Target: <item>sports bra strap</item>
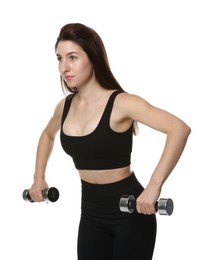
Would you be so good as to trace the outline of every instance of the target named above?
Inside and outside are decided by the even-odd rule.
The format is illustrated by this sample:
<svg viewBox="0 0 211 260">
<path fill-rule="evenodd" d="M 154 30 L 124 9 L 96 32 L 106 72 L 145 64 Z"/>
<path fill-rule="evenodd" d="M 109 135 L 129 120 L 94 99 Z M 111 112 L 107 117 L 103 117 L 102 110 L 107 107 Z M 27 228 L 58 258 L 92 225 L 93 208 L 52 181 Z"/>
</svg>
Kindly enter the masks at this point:
<svg viewBox="0 0 211 260">
<path fill-rule="evenodd" d="M 101 116 L 101 120 L 100 124 L 105 124 L 105 122 L 108 126 L 109 125 L 111 112 L 112 112 L 113 104 L 115 99 L 118 94 L 124 92 L 123 90 L 117 90 L 113 92 L 109 98 L 108 102 L 106 106 L 102 117 Z"/>
<path fill-rule="evenodd" d="M 71 94 L 66 97 L 64 107 L 62 117 L 61 124 L 62 126 L 64 122 L 69 110 L 72 100 L 72 99 L 74 95 L 75 94 Z"/>
</svg>

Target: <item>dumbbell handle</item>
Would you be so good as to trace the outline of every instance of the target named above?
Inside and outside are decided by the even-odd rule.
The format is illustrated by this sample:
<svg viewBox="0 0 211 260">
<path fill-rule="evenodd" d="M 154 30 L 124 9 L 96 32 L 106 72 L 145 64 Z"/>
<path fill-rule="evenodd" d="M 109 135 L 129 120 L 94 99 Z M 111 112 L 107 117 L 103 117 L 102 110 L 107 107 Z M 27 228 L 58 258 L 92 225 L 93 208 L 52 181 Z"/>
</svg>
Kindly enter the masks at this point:
<svg viewBox="0 0 211 260">
<path fill-rule="evenodd" d="M 43 190 L 42 191 L 42 195 L 45 202 L 56 202 L 58 200 L 59 196 L 59 192 L 57 188 L 53 187 L 49 188 L 47 188 Z M 34 202 L 31 197 L 29 193 L 29 189 L 25 189 L 23 192 L 22 196 L 25 201 Z"/>
<path fill-rule="evenodd" d="M 160 198 L 159 201 L 156 202 L 155 206 L 156 212 L 157 210 L 160 215 L 168 215 L 170 216 L 173 212 L 174 207 L 173 200 L 169 198 L 168 199 Z M 126 212 L 133 213 L 136 207 L 136 200 L 134 196 L 132 195 L 124 195 L 120 198 L 119 205 L 120 209 L 122 212 Z"/>
</svg>

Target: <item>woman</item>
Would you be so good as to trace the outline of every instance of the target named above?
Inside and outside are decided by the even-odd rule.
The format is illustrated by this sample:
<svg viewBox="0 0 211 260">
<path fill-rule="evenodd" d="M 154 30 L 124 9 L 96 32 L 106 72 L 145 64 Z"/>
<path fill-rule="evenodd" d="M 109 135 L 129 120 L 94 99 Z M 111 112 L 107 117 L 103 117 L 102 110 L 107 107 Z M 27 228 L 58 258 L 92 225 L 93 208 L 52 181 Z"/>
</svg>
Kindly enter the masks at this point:
<svg viewBox="0 0 211 260">
<path fill-rule="evenodd" d="M 55 46 L 56 55 L 58 59 L 62 85 L 69 94 L 59 102 L 52 117 L 42 133 L 38 144 L 34 178 L 34 182 L 30 190 L 30 195 L 34 201 L 41 202 L 43 199 L 40 191 L 48 187 L 45 178 L 45 172 L 48 160 L 53 147 L 55 135 L 60 130 L 61 144 L 66 153 L 71 156 L 81 179 L 82 187 L 82 211 L 78 236 L 78 260 L 138 260 L 143 259 L 148 260 L 152 259 L 156 235 L 156 229 L 155 204 L 159 197 L 164 183 L 180 158 L 190 132 L 190 127 L 177 117 L 165 111 L 155 107 L 139 96 L 126 93 L 121 87 L 111 72 L 103 42 L 97 33 L 92 29 L 82 24 L 74 23 L 65 25 L 61 30 Z M 132 136 L 135 132 L 137 121 L 166 134 L 166 142 L 160 159 L 146 187 L 142 187 L 132 171 L 130 165 L 132 146 Z M 124 194 L 133 194 L 136 198 L 136 211 L 132 214 L 122 213 L 119 209 L 119 199 Z"/>
</svg>

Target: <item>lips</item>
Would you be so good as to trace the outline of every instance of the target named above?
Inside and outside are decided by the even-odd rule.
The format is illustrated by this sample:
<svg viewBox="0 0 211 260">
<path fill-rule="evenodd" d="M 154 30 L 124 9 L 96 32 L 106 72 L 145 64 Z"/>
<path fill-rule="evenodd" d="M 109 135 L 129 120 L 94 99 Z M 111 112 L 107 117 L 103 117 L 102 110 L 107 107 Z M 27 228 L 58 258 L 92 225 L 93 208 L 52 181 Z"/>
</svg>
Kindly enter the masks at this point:
<svg viewBox="0 0 211 260">
<path fill-rule="evenodd" d="M 67 75 L 63 78 L 67 81 L 68 81 L 72 80 L 74 76 L 68 75 Z"/>
</svg>

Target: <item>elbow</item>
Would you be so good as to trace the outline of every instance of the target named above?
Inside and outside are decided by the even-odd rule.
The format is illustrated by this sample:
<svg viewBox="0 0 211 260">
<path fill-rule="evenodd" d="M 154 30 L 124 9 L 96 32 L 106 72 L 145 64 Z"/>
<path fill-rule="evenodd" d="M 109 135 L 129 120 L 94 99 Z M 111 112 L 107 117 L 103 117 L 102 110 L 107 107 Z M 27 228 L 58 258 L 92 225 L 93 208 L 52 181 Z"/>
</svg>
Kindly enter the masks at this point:
<svg viewBox="0 0 211 260">
<path fill-rule="evenodd" d="M 189 126 L 184 122 L 182 121 L 179 127 L 179 132 L 187 139 L 191 132 L 191 130 L 190 126 Z"/>
<path fill-rule="evenodd" d="M 174 123 L 176 124 L 172 124 L 170 128 L 167 132 L 168 134 L 172 134 L 178 136 L 180 136 L 180 138 L 188 139 L 189 134 L 190 136 L 191 130 L 190 126 L 188 126 L 185 122 L 181 120 L 176 120 L 178 121 Z"/>
<path fill-rule="evenodd" d="M 191 131 L 190 125 L 189 127 L 185 122 L 184 124 L 184 131 L 187 135 L 188 137 L 190 135 Z"/>
</svg>

